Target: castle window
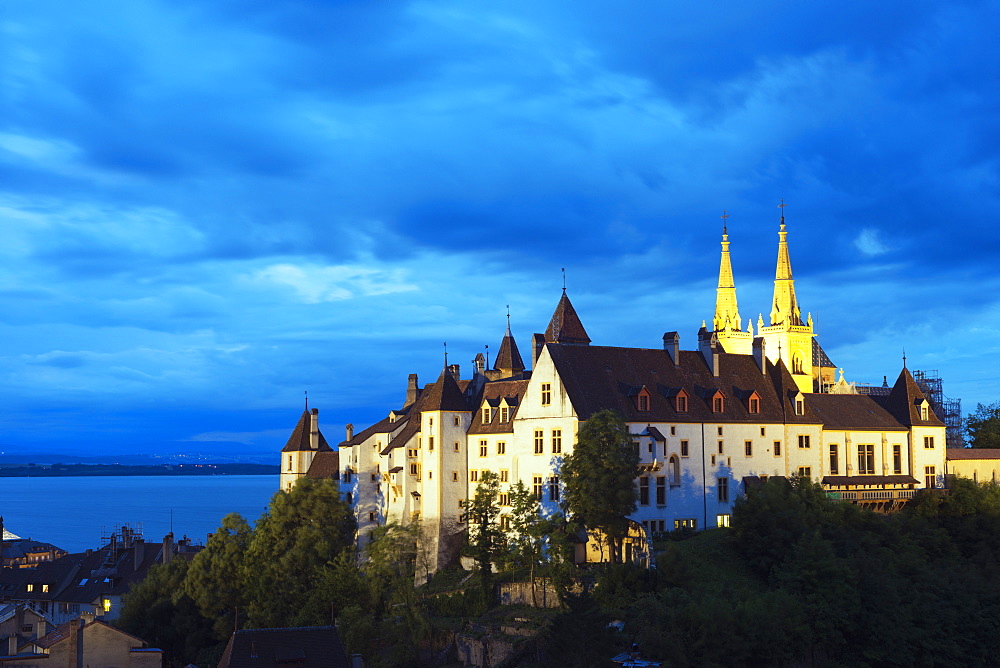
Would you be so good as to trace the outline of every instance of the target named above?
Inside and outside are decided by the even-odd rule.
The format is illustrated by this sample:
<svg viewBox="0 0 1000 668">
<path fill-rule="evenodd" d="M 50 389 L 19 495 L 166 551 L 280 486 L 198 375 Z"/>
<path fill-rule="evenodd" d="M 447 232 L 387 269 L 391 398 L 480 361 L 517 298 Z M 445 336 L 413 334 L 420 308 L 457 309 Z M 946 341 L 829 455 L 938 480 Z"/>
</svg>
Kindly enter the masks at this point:
<svg viewBox="0 0 1000 668">
<path fill-rule="evenodd" d="M 934 447 L 934 436 L 924 436 L 924 447 L 929 449 Z"/>
<path fill-rule="evenodd" d="M 453 476 L 452 478 L 453 482 L 457 482 L 459 479 L 459 475 L 458 471 L 453 471 Z"/>
<path fill-rule="evenodd" d="M 510 499 L 510 493 L 499 493 L 499 506 L 511 506 Z"/>
<path fill-rule="evenodd" d="M 724 451 L 724 441 L 722 440 L 718 440 L 718 453 L 723 455 Z"/>
<path fill-rule="evenodd" d="M 829 471 L 831 475 L 838 475 L 839 471 L 838 444 L 830 444 L 829 449 L 829 456 L 830 466 Z"/>
<path fill-rule="evenodd" d="M 683 458 L 689 456 L 689 440 L 680 440 L 680 453 Z"/>
<path fill-rule="evenodd" d="M 649 477 L 647 476 L 643 476 L 639 478 L 639 505 L 649 505 L 650 500 Z"/>
<path fill-rule="evenodd" d="M 501 469 L 500 472 L 500 482 L 505 483 L 509 481 L 509 471 L 507 470 Z"/>
<path fill-rule="evenodd" d="M 544 430 L 534 430 L 534 454 L 542 454 L 544 451 Z"/>
<path fill-rule="evenodd" d="M 765 436 L 766 434 L 766 427 L 762 426 L 760 428 L 760 434 L 761 436 Z"/>
<path fill-rule="evenodd" d="M 759 395 L 755 392 L 748 398 L 748 412 L 752 414 L 756 414 L 760 413 L 760 402 Z"/>
<path fill-rule="evenodd" d="M 805 478 L 811 478 L 811 467 L 807 466 L 803 466 L 798 468 L 798 476 Z"/>
<path fill-rule="evenodd" d="M 688 410 L 688 394 L 682 389 L 677 394 L 674 399 L 675 410 L 680 413 L 686 413 Z"/>
<path fill-rule="evenodd" d="M 546 406 L 551 404 L 551 383 L 541 383 L 541 405 Z"/>
<path fill-rule="evenodd" d="M 712 408 L 713 412 L 718 413 L 724 412 L 725 405 L 724 402 L 724 398 L 720 393 L 713 397 L 712 404 Z"/>
<path fill-rule="evenodd" d="M 729 477 L 721 477 L 717 479 L 717 497 L 719 502 L 728 502 L 729 498 Z"/>
<path fill-rule="evenodd" d="M 543 492 L 542 476 L 538 475 L 539 476 L 533 476 L 533 494 L 536 500 L 541 501 Z"/>
<path fill-rule="evenodd" d="M 804 400 L 800 399 L 795 399 L 795 415 L 805 415 L 804 404 Z"/>
<path fill-rule="evenodd" d="M 638 410 L 642 412 L 649 412 L 649 395 L 640 394 L 638 397 Z"/>
<path fill-rule="evenodd" d="M 893 444 L 893 470 L 894 474 L 902 474 L 902 467 L 901 444 Z"/>
<path fill-rule="evenodd" d="M 858 447 L 858 475 L 875 475 L 874 448 L 874 444 L 860 444 Z"/>
<path fill-rule="evenodd" d="M 288 471 L 291 471 L 292 469 L 292 455 L 289 455 L 288 460 Z"/>
<path fill-rule="evenodd" d="M 666 479 L 663 475 L 656 478 L 656 505 L 661 507 L 666 505 Z"/>
<path fill-rule="evenodd" d="M 557 454 L 561 453 L 562 445 L 562 430 L 553 430 L 551 435 L 552 441 L 552 453 Z"/>
<path fill-rule="evenodd" d="M 697 520 L 692 518 L 690 519 L 674 519 L 674 530 L 683 529 L 688 529 L 697 530 Z"/>
<path fill-rule="evenodd" d="M 415 463 L 411 463 L 413 464 L 410 464 L 410 475 L 418 476 L 418 480 L 419 478 L 419 464 Z"/>
<path fill-rule="evenodd" d="M 506 443 L 504 442 L 498 442 L 497 445 L 497 454 L 500 455 L 504 455 L 506 450 Z"/>
<path fill-rule="evenodd" d="M 429 435 L 428 440 L 428 449 L 432 451 L 434 448 L 434 437 Z"/>
<path fill-rule="evenodd" d="M 680 485 L 681 479 L 679 461 L 675 455 L 671 455 L 669 459 L 669 466 L 668 470 L 670 477 L 670 484 L 675 486 Z"/>
<path fill-rule="evenodd" d="M 469 473 L 470 482 L 478 482 L 479 476 L 479 471 L 477 470 L 470 470 Z"/>
<path fill-rule="evenodd" d="M 717 429 L 717 434 L 718 436 L 722 436 L 723 434 L 723 428 L 722 426 L 718 426 Z"/>
<path fill-rule="evenodd" d="M 492 409 L 489 407 L 484 407 L 482 410 L 482 422 L 485 424 L 490 424 L 492 417 Z"/>
<path fill-rule="evenodd" d="M 352 505 L 353 503 L 353 495 L 351 492 L 347 492 L 345 496 L 345 500 L 348 505 Z"/>
<path fill-rule="evenodd" d="M 936 474 L 934 466 L 925 466 L 925 485 L 928 489 L 932 489 L 936 488 Z"/>
<path fill-rule="evenodd" d="M 671 426 L 670 429 L 670 434 L 671 436 L 675 436 L 676 434 L 676 426 Z"/>
<path fill-rule="evenodd" d="M 810 435 L 798 435 L 798 447 L 803 449 L 806 448 L 810 448 Z"/>
<path fill-rule="evenodd" d="M 753 453 L 753 442 L 750 440 L 745 440 L 745 456 L 751 457 Z"/>
<path fill-rule="evenodd" d="M 559 480 L 559 476 L 549 476 L 549 501 L 558 501 L 560 497 Z"/>
<path fill-rule="evenodd" d="M 773 452 L 774 456 L 781 456 L 781 441 L 774 441 L 773 444 Z"/>
<path fill-rule="evenodd" d="M 456 426 L 460 426 L 460 420 L 459 416 L 454 416 L 453 419 L 453 425 Z"/>
<path fill-rule="evenodd" d="M 508 423 L 510 415 L 510 411 L 509 407 L 503 406 L 501 408 L 501 412 L 500 423 Z"/>
<path fill-rule="evenodd" d="M 374 512 L 369 512 L 368 517 L 369 522 L 375 522 L 376 520 L 376 513 Z"/>
<path fill-rule="evenodd" d="M 479 447 L 479 453 L 480 457 L 486 457 L 488 454 L 488 442 L 485 440 L 481 440 Z"/>
<path fill-rule="evenodd" d="M 454 450 L 455 452 L 459 452 L 460 450 L 460 442 L 456 441 L 454 443 Z"/>
<path fill-rule="evenodd" d="M 499 522 L 501 530 L 505 531 L 509 531 L 511 526 L 510 516 L 506 514 L 499 515 Z"/>
<path fill-rule="evenodd" d="M 717 514 L 717 527 L 722 528 L 730 526 L 730 514 Z"/>
</svg>

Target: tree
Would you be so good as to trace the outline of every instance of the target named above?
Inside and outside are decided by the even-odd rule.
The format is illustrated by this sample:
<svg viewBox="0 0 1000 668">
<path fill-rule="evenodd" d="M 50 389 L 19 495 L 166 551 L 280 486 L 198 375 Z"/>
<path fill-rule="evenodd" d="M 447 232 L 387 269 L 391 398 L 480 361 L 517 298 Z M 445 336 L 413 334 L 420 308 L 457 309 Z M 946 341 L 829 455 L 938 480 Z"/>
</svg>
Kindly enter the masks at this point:
<svg viewBox="0 0 1000 668">
<path fill-rule="evenodd" d="M 565 490 L 565 503 L 570 514 L 590 530 L 598 530 L 604 534 L 611 548 L 611 560 L 616 563 L 621 562 L 621 547 L 629 526 L 628 516 L 636 510 L 635 480 L 639 459 L 638 451 L 623 418 L 614 410 L 602 410 L 592 415 L 580 429 L 573 453 L 566 457 L 560 471 Z"/>
<path fill-rule="evenodd" d="M 987 405 L 977 404 L 976 410 L 965 418 L 965 425 L 968 441 L 973 448 L 1000 448 L 1000 400 Z"/>
<path fill-rule="evenodd" d="M 202 615 L 214 621 L 214 630 L 219 640 L 226 640 L 237 626 L 239 613 L 245 608 L 246 601 L 240 577 L 243 569 L 246 552 L 252 536 L 252 530 L 246 520 L 238 513 L 231 513 L 223 517 L 221 525 L 211 536 L 205 548 L 194 557 L 184 583 L 184 590 L 198 606 Z"/>
<path fill-rule="evenodd" d="M 517 564 L 530 566 L 530 578 L 533 604 L 537 604 L 535 600 L 535 566 L 541 555 L 543 539 L 539 498 L 520 481 L 510 487 L 511 510 L 509 516 L 510 524 L 507 533 L 507 541 L 510 548 L 509 556 Z"/>
<path fill-rule="evenodd" d="M 491 471 L 484 471 L 473 497 L 468 503 L 469 548 L 472 556 L 476 561 L 487 602 L 492 600 L 492 568 L 504 545 L 504 534 L 499 525 L 499 477 Z"/>
<path fill-rule="evenodd" d="M 322 593 L 318 585 L 322 580 L 325 566 L 345 550 L 352 549 L 357 526 L 350 508 L 340 497 L 337 483 L 329 479 L 300 478 L 289 492 L 276 492 L 268 508 L 258 521 L 247 549 L 244 565 L 243 580 L 248 596 L 248 626 L 283 627 L 297 624 L 300 611 L 317 607 L 310 604 L 311 598 Z"/>
</svg>

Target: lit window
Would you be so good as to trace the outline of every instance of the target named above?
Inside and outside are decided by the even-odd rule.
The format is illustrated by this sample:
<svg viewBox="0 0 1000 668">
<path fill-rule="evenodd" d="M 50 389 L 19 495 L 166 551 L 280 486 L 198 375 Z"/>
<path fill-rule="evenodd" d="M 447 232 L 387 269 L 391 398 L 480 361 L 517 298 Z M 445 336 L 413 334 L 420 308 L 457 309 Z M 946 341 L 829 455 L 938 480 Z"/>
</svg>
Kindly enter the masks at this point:
<svg viewBox="0 0 1000 668">
<path fill-rule="evenodd" d="M 798 448 L 810 448 L 810 435 L 798 435 Z"/>
<path fill-rule="evenodd" d="M 562 430 L 553 430 L 551 435 L 552 441 L 552 451 L 555 455 L 561 453 L 562 445 Z"/>
<path fill-rule="evenodd" d="M 497 454 L 500 455 L 504 455 L 505 453 L 506 447 L 506 443 L 504 442 L 498 442 L 497 445 Z"/>
<path fill-rule="evenodd" d="M 688 519 L 674 519 L 674 529 L 697 529 L 697 520 L 693 518 Z"/>
<path fill-rule="evenodd" d="M 721 528 L 730 526 L 730 514 L 717 514 L 717 527 Z"/>
<path fill-rule="evenodd" d="M 544 451 L 544 430 L 534 430 L 534 454 L 542 454 Z"/>
<path fill-rule="evenodd" d="M 105 613 L 110 612 L 112 605 L 112 601 L 108 598 L 104 598 L 102 601 L 102 607 Z"/>
<path fill-rule="evenodd" d="M 49 590 L 49 585 L 47 584 L 42 584 L 41 586 L 41 590 L 43 593 L 47 593 Z"/>
<path fill-rule="evenodd" d="M 34 584 L 29 583 L 29 584 L 26 585 L 26 591 L 28 592 L 32 592 L 34 589 Z"/>
<path fill-rule="evenodd" d="M 551 383 L 541 383 L 541 405 L 546 406 L 551 404 Z"/>
</svg>

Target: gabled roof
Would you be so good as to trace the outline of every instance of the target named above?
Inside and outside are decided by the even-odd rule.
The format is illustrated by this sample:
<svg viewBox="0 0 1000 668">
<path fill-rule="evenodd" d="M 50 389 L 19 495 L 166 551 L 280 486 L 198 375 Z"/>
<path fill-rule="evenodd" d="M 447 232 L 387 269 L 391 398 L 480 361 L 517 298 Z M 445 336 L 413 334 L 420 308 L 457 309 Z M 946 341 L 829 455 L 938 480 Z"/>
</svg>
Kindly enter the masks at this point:
<svg viewBox="0 0 1000 668">
<path fill-rule="evenodd" d="M 297 424 L 282 451 L 283 452 L 292 452 L 313 450 L 310 443 L 311 417 L 309 410 L 304 410 Z M 328 444 L 320 431 L 319 436 L 318 451 L 328 451 L 333 449 Z"/>
<path fill-rule="evenodd" d="M 219 668 L 261 668 L 286 664 L 300 666 L 304 668 L 348 668 L 350 663 L 336 628 L 332 626 L 272 629 L 249 629 L 237 631 L 232 635 L 219 663 Z"/>
<path fill-rule="evenodd" d="M 920 415 L 919 404 L 921 400 L 928 401 L 907 368 L 904 367 L 887 397 L 875 397 L 898 421 L 907 426 L 944 426 L 943 422 L 935 415 L 933 410 L 929 408 L 928 420 L 922 420 Z"/>
<path fill-rule="evenodd" d="M 43 649 L 48 649 L 61 642 L 69 638 L 72 622 L 67 622 L 58 626 L 43 637 L 32 640 L 27 643 Z M 114 633 L 130 640 L 140 647 L 147 647 L 146 641 L 104 622 L 99 619 L 80 624 L 86 634 L 86 629 L 99 625 L 114 632 Z"/>
<path fill-rule="evenodd" d="M 584 345 L 588 345 L 591 341 L 567 295 L 563 292 L 545 333 L 545 342 L 550 343 L 558 343 Z"/>
<path fill-rule="evenodd" d="M 391 433 L 400 429 L 409 421 L 412 414 L 412 409 L 417 404 L 412 404 L 404 408 L 394 411 L 397 415 L 404 414 L 400 417 L 397 417 L 394 421 L 388 416 L 376 423 L 357 433 L 348 441 L 344 441 L 339 444 L 342 448 L 360 444 L 376 433 Z M 418 398 L 417 403 L 421 400 Z"/>
<path fill-rule="evenodd" d="M 339 478 L 339 452 L 330 450 L 318 452 L 314 457 L 306 474 L 306 477 L 313 478 Z"/>
<path fill-rule="evenodd" d="M 480 408 L 484 404 L 497 408 L 505 398 L 508 405 L 513 405 L 506 423 L 500 423 L 500 414 L 498 410 L 493 411 L 491 423 L 482 423 L 482 411 L 478 410 L 473 413 L 469 433 L 483 434 L 488 433 L 508 433 L 513 431 L 513 422 L 524 394 L 529 384 L 529 380 L 499 380 L 485 383 L 481 391 Z"/>
</svg>

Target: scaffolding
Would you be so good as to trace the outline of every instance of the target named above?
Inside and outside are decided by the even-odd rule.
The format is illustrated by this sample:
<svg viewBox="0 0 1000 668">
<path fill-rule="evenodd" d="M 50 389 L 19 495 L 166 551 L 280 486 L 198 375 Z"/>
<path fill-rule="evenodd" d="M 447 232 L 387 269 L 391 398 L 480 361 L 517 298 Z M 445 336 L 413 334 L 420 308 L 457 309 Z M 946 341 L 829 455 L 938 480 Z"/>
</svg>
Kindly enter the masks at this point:
<svg viewBox="0 0 1000 668">
<path fill-rule="evenodd" d="M 965 446 L 963 424 L 960 399 L 951 399 L 943 395 L 942 380 L 937 370 L 915 370 L 913 374 L 913 378 L 930 403 L 934 412 L 944 423 L 946 427 L 946 440 L 948 448 L 960 448 Z"/>
</svg>

